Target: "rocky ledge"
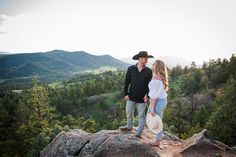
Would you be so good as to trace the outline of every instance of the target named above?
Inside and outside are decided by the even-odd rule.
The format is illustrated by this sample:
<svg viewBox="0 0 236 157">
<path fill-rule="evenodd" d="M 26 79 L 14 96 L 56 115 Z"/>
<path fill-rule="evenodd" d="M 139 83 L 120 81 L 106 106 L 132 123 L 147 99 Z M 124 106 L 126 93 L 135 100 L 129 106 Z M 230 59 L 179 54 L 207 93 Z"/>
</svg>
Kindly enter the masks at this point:
<svg viewBox="0 0 236 157">
<path fill-rule="evenodd" d="M 236 152 L 230 147 L 226 145 L 221 142 L 213 140 L 209 137 L 207 130 L 203 130 L 203 131 L 185 140 L 182 140 L 175 136 L 167 132 L 164 133 L 163 139 L 161 144 L 163 148 L 154 147 L 149 145 L 148 142 L 154 140 L 154 135 L 148 130 L 144 130 L 143 134 L 141 139 L 135 137 L 135 130 L 128 132 L 122 132 L 118 130 L 102 130 L 94 134 L 90 134 L 82 130 L 76 129 L 66 132 L 62 132 L 59 134 L 41 151 L 40 156 L 43 157 L 186 157 L 203 157 L 201 156 L 208 157 L 236 157 Z"/>
</svg>

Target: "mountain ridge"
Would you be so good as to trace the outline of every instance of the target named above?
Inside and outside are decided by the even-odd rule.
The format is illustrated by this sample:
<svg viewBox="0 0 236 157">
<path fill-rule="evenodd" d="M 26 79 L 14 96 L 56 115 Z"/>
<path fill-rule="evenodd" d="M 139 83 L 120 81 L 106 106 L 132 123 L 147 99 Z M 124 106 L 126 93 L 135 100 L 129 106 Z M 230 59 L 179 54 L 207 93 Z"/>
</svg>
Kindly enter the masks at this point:
<svg viewBox="0 0 236 157">
<path fill-rule="evenodd" d="M 101 55 L 99 56 L 90 54 L 84 51 L 73 51 L 73 52 L 61 50 L 53 50 L 46 52 L 25 53 L 15 54 L 10 54 L 0 55 L 0 79 L 10 79 L 18 77 L 32 77 L 32 75 L 37 75 L 41 77 L 46 78 L 53 79 L 50 77 L 59 78 L 63 78 L 74 75 L 76 73 L 81 73 L 87 70 L 94 70 L 98 69 L 102 67 L 109 67 L 124 70 L 130 65 L 121 61 L 109 55 Z"/>
</svg>

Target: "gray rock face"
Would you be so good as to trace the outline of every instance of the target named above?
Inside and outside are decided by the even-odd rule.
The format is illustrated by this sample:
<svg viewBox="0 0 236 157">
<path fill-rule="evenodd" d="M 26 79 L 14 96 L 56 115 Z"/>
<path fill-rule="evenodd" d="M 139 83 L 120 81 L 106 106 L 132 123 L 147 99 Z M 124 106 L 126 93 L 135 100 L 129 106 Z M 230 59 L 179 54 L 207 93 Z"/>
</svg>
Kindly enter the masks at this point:
<svg viewBox="0 0 236 157">
<path fill-rule="evenodd" d="M 89 143 L 84 147 L 79 155 L 79 157 L 94 157 L 92 156 L 99 157 L 150 157 L 157 157 L 159 156 L 157 150 L 146 142 L 147 140 L 147 134 L 143 135 L 142 139 L 138 139 L 135 135 L 136 134 L 128 133 L 124 134 L 118 131 L 102 130 L 102 131 L 95 133 L 91 138 Z"/>
<path fill-rule="evenodd" d="M 185 140 L 182 146 L 182 150 L 181 154 L 184 156 L 188 156 L 195 157 L 203 156 L 208 157 L 217 156 L 224 157 L 222 156 L 232 157 L 236 157 L 236 155 L 235 153 L 230 147 L 219 141 L 216 141 L 209 138 L 206 128 L 203 131 L 197 134 L 195 134 L 191 137 Z"/>
<path fill-rule="evenodd" d="M 212 140 L 208 135 L 206 130 L 196 134 L 184 141 L 173 135 L 167 132 L 165 132 L 161 143 L 162 147 L 161 149 L 157 147 L 150 146 L 147 142 L 155 140 L 155 136 L 152 132 L 147 129 L 144 130 L 143 134 L 141 139 L 135 136 L 136 131 L 134 130 L 127 132 L 122 132 L 119 130 L 103 130 L 96 133 L 92 135 L 82 130 L 75 129 L 68 132 L 63 132 L 57 135 L 50 144 L 41 151 L 40 156 L 43 157 L 110 157 L 175 157 L 236 157 L 236 153 L 233 149 L 222 143 L 218 141 Z"/>
<path fill-rule="evenodd" d="M 77 156 L 81 150 L 84 145 L 89 142 L 90 136 L 91 135 L 82 130 L 76 129 L 75 129 L 68 132 L 62 132 L 55 137 L 52 142 L 45 147 L 40 153 L 40 157 L 60 157 Z"/>
</svg>

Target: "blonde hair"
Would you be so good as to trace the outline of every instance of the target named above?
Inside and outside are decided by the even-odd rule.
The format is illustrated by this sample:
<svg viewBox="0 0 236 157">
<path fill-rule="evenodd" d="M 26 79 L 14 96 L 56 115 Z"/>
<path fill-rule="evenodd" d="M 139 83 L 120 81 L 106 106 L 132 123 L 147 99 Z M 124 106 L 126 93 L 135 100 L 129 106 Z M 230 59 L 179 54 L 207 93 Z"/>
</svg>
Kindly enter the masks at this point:
<svg viewBox="0 0 236 157">
<path fill-rule="evenodd" d="M 155 61 L 156 65 L 155 63 L 155 68 L 153 70 L 153 77 L 155 77 L 158 73 L 161 77 L 162 81 L 163 82 L 165 91 L 168 91 L 168 85 L 169 87 L 168 82 L 168 73 L 167 68 L 164 62 L 160 60 L 157 60 Z"/>
</svg>

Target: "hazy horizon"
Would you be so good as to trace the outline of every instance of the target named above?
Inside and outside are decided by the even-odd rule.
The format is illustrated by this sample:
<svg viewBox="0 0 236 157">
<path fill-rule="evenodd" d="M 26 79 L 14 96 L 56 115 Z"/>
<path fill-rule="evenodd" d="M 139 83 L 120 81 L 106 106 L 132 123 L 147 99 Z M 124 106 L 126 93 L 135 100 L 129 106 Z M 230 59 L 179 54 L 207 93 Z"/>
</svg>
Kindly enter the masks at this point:
<svg viewBox="0 0 236 157">
<path fill-rule="evenodd" d="M 156 59 L 160 59 L 165 61 L 165 59 L 167 59 L 166 61 L 168 62 L 172 62 L 176 65 L 178 64 L 189 65 L 193 62 L 194 62 L 199 66 L 200 66 L 204 63 L 203 62 L 207 62 L 213 59 L 216 60 L 219 58 L 209 58 L 208 60 L 204 60 L 201 62 L 198 62 L 194 60 L 190 60 L 182 57 L 170 56 L 165 55 L 161 56 L 154 56 L 154 58 L 150 58 L 148 61 L 149 67 L 153 61 L 154 62 Z M 124 62 L 129 63 L 131 64 L 136 62 L 136 60 L 132 60 L 132 57 L 134 56 L 122 57 L 117 57 L 110 54 L 96 54 L 89 52 L 84 51 L 82 50 L 74 51 L 70 51 L 58 49 L 53 49 L 53 50 L 42 52 L 21 52 L 17 53 L 11 52 L 6 52 L 0 51 L 0 54 L 10 55 L 17 54 L 21 54 L 38 53 L 45 53 L 57 50 L 61 51 L 70 52 L 84 52 L 88 53 L 92 55 L 100 56 L 105 55 L 109 55 L 115 58 Z M 227 58 L 227 57 L 220 58 L 221 59 L 225 59 L 229 60 L 231 56 Z M 184 63 L 181 63 L 182 62 Z"/>
<path fill-rule="evenodd" d="M 19 1 L 15 0 L 0 0 L 0 51 L 14 53 L 45 52 L 57 49 L 68 51 L 84 51 L 96 55 L 103 55 L 107 54 L 119 59 L 131 57 L 140 51 L 145 50 L 156 57 L 165 56 L 176 57 L 202 64 L 201 63 L 210 59 L 225 58 L 229 59 L 236 50 L 236 30 L 236 1 L 232 0 L 210 0 L 206 1 L 202 0 L 180 0 L 176 1 L 170 0 L 163 1 L 159 0 L 122 0 L 118 1 L 106 0 L 97 1 L 87 0 L 23 0 Z"/>
</svg>

